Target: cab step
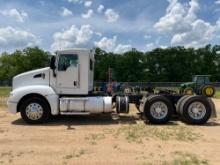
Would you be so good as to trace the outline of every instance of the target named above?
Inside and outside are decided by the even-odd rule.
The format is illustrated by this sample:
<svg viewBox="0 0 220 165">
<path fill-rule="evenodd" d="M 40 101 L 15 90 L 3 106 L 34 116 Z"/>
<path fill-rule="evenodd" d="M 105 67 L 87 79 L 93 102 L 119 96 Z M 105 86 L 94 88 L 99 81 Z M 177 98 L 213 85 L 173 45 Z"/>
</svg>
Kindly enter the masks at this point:
<svg viewBox="0 0 220 165">
<path fill-rule="evenodd" d="M 61 115 L 90 115 L 90 112 L 60 112 Z"/>
</svg>

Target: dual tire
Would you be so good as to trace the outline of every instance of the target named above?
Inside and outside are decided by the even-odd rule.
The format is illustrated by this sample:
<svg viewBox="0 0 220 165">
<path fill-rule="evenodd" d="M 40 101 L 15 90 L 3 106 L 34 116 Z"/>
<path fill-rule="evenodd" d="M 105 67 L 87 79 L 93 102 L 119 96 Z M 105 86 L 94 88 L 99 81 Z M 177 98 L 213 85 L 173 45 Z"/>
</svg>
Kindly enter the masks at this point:
<svg viewBox="0 0 220 165">
<path fill-rule="evenodd" d="M 174 108 L 170 101 L 165 97 L 161 95 L 150 95 L 146 100 L 144 108 L 144 113 L 146 117 L 149 121 L 150 123 L 155 124 L 166 124 L 170 119 L 173 113 Z"/>
<path fill-rule="evenodd" d="M 209 119 L 211 115 L 212 109 L 210 104 L 206 97 L 202 96 L 183 96 L 178 102 L 176 106 L 177 113 L 179 114 L 182 120 L 183 121 L 189 124 L 198 125 L 200 125 L 206 123 Z"/>
<path fill-rule="evenodd" d="M 176 110 L 178 114 L 182 120 L 183 121 L 188 124 L 196 125 L 200 125 L 206 123 L 209 119 L 211 117 L 212 109 L 210 102 L 206 97 L 202 96 L 192 96 L 186 95 L 179 99 L 176 106 Z M 154 95 L 150 96 L 146 99 L 144 109 L 144 113 L 149 122 L 153 124 L 166 124 L 171 118 L 173 114 L 174 110 L 173 104 L 170 101 L 170 100 L 163 96 L 159 95 Z"/>
</svg>

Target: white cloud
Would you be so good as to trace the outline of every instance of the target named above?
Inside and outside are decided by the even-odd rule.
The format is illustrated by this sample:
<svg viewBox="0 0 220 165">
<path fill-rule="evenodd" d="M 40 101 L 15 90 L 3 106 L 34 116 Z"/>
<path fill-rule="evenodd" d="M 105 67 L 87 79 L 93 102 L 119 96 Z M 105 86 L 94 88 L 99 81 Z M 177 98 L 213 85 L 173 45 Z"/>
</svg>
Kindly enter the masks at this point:
<svg viewBox="0 0 220 165">
<path fill-rule="evenodd" d="M 220 4 L 220 0 L 216 0 L 215 3 L 216 4 Z"/>
<path fill-rule="evenodd" d="M 86 44 L 91 38 L 93 34 L 93 32 L 90 25 L 83 25 L 79 28 L 78 28 L 74 25 L 73 24 L 70 28 L 65 31 L 62 32 L 58 32 L 54 33 L 53 37 L 54 41 L 51 47 L 53 50 L 57 50 L 61 48 L 63 49 L 65 48 L 69 48 L 77 46 L 80 46 Z"/>
<path fill-rule="evenodd" d="M 90 8 L 87 12 L 87 13 L 82 14 L 82 18 L 86 18 L 84 19 L 90 18 L 93 14 L 93 10 L 91 9 Z"/>
<path fill-rule="evenodd" d="M 94 44 L 95 46 L 100 48 L 104 50 L 109 52 L 122 53 L 126 52 L 132 49 L 132 46 L 130 44 L 124 45 L 126 44 L 118 44 L 117 46 L 117 36 L 114 36 L 111 38 L 104 37 L 102 38 L 98 41 L 94 42 Z"/>
<path fill-rule="evenodd" d="M 171 44 L 174 45 L 184 45 L 187 47 L 198 47 L 205 44 L 209 43 L 213 36 L 214 29 L 210 24 L 205 22 L 201 20 L 198 20 L 192 23 L 192 30 L 187 32 L 174 35 L 171 41 Z"/>
<path fill-rule="evenodd" d="M 102 36 L 102 33 L 98 32 L 95 33 L 95 34 L 100 37 Z"/>
<path fill-rule="evenodd" d="M 216 37 L 215 38 L 219 39 L 220 37 L 220 16 L 219 18 L 216 22 L 215 26 L 214 27 L 214 33 L 212 34 Z M 214 37 L 213 37 L 213 38 L 214 38 Z"/>
<path fill-rule="evenodd" d="M 196 12 L 199 10 L 199 5 L 198 0 L 191 0 L 188 5 L 182 4 L 177 0 L 168 0 L 170 4 L 169 5 L 166 11 L 166 14 L 162 17 L 160 19 L 154 26 L 158 32 L 165 34 L 169 34 L 172 36 L 171 43 L 171 44 L 175 46 L 176 45 L 193 46 L 197 47 L 202 46 L 208 43 L 212 40 L 214 29 L 213 31 L 213 26 L 203 20 L 197 18 Z"/>
<path fill-rule="evenodd" d="M 144 35 L 144 39 L 146 39 L 147 40 L 152 38 L 152 36 L 150 35 Z"/>
<path fill-rule="evenodd" d="M 119 18 L 119 14 L 117 13 L 112 9 L 108 9 L 105 11 L 105 15 L 107 19 L 107 22 L 111 23 L 112 22 L 116 22 Z"/>
<path fill-rule="evenodd" d="M 100 13 L 102 13 L 104 9 L 104 6 L 103 5 L 99 5 L 98 9 L 97 7 L 97 12 Z"/>
<path fill-rule="evenodd" d="M 153 43 L 150 43 L 146 44 L 146 47 L 148 51 L 149 51 L 155 48 L 156 45 Z"/>
<path fill-rule="evenodd" d="M 124 53 L 128 51 L 132 50 L 132 46 L 130 45 L 126 45 L 121 44 L 117 45 L 117 46 L 114 51 L 116 53 Z"/>
<path fill-rule="evenodd" d="M 166 8 L 166 12 L 165 16 L 161 17 L 160 19 L 154 26 L 156 29 L 158 31 L 165 34 L 168 33 L 174 34 L 177 33 L 183 32 L 191 29 L 191 23 L 189 20 L 185 19 L 186 15 L 186 10 L 184 6 L 176 0 L 169 0 L 170 3 L 167 9 Z"/>
<path fill-rule="evenodd" d="M 62 8 L 63 10 L 61 14 L 61 15 L 65 17 L 65 16 L 69 16 L 73 15 L 72 11 L 68 10 L 68 9 L 64 7 Z"/>
<path fill-rule="evenodd" d="M 104 37 L 100 40 L 96 42 L 94 42 L 95 46 L 96 46 L 107 51 L 112 51 L 115 47 L 117 39 L 117 36 L 113 36 L 113 38 L 110 38 Z"/>
<path fill-rule="evenodd" d="M 23 30 L 19 30 L 9 26 L 8 27 L 2 28 L 0 28 L 0 47 L 2 47 L 6 49 L 8 48 L 10 49 L 23 48 L 29 46 L 34 46 L 40 44 L 40 40 L 33 34 L 29 32 Z"/>
<path fill-rule="evenodd" d="M 85 1 L 84 4 L 85 7 L 90 7 L 92 5 L 92 1 Z"/>
<path fill-rule="evenodd" d="M 29 16 L 28 15 L 26 12 L 22 11 L 19 12 L 17 9 L 11 9 L 9 10 L 5 10 L 0 12 L 3 16 L 6 16 L 10 17 L 15 18 L 17 22 L 22 22 L 20 23 L 24 22 L 24 18 Z"/>
</svg>

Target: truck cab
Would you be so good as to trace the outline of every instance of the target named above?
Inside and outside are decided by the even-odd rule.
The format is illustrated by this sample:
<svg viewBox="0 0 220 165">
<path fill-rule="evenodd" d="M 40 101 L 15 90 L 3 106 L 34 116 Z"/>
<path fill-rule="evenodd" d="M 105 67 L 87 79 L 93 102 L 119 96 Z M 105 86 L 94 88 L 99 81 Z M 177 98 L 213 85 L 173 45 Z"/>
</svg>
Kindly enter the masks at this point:
<svg viewBox="0 0 220 165">
<path fill-rule="evenodd" d="M 50 67 L 35 70 L 23 73 L 14 77 L 13 80 L 13 85 L 8 102 L 9 111 L 13 113 L 20 112 L 23 119 L 29 123 L 38 123 L 47 119 L 50 114 L 55 115 L 61 114 L 66 115 L 73 115 L 77 114 L 82 115 L 86 115 L 94 113 L 106 113 L 112 111 L 112 98 L 107 96 L 100 96 L 93 94 L 94 61 L 94 51 L 87 49 L 69 49 L 56 52 L 56 56 L 52 56 L 51 59 Z"/>
<path fill-rule="evenodd" d="M 62 95 L 87 95 L 93 90 L 93 86 L 94 64 L 94 53 L 92 50 L 80 49 L 69 49 L 71 50 L 56 51 L 56 56 L 52 57 L 50 67 L 51 74 L 50 83 L 51 87 L 54 89 L 57 94 Z"/>
</svg>

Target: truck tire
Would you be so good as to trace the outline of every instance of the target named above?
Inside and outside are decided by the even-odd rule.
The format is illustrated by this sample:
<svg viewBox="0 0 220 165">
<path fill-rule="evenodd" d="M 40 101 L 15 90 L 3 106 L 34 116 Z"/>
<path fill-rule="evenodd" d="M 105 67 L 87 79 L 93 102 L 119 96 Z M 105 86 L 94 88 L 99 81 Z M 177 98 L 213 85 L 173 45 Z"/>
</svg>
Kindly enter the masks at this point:
<svg viewBox="0 0 220 165">
<path fill-rule="evenodd" d="M 181 108 L 180 106 L 180 111 L 183 121 L 189 124 L 198 125 L 200 125 L 206 123 L 209 119 L 211 115 L 211 106 L 208 101 L 206 97 L 202 96 L 193 96 L 186 98 L 182 103 Z"/>
<path fill-rule="evenodd" d="M 150 96 L 150 98 L 146 101 L 144 109 L 144 113 L 146 117 L 149 121 L 150 123 L 155 124 L 163 124 L 167 123 L 170 119 L 173 112 L 173 107 L 171 103 L 166 97 L 160 95 L 156 95 L 154 96 Z"/>
<path fill-rule="evenodd" d="M 191 97 L 189 95 L 185 95 L 179 99 L 176 105 L 176 110 L 177 114 L 180 114 L 180 107 L 183 101 L 184 100 L 189 97 Z"/>
<path fill-rule="evenodd" d="M 30 124 L 39 124 L 44 122 L 49 118 L 50 114 L 50 108 L 48 104 L 44 99 L 36 97 L 32 98 L 30 98 L 26 100 L 21 104 L 20 109 L 21 116 L 23 120 Z"/>
<path fill-rule="evenodd" d="M 190 87 L 188 87 L 184 89 L 183 94 L 188 95 L 193 95 L 194 93 L 193 89 Z"/>
<path fill-rule="evenodd" d="M 202 95 L 208 97 L 213 97 L 215 94 L 215 88 L 211 85 L 204 85 L 206 86 L 202 87 Z"/>
</svg>

